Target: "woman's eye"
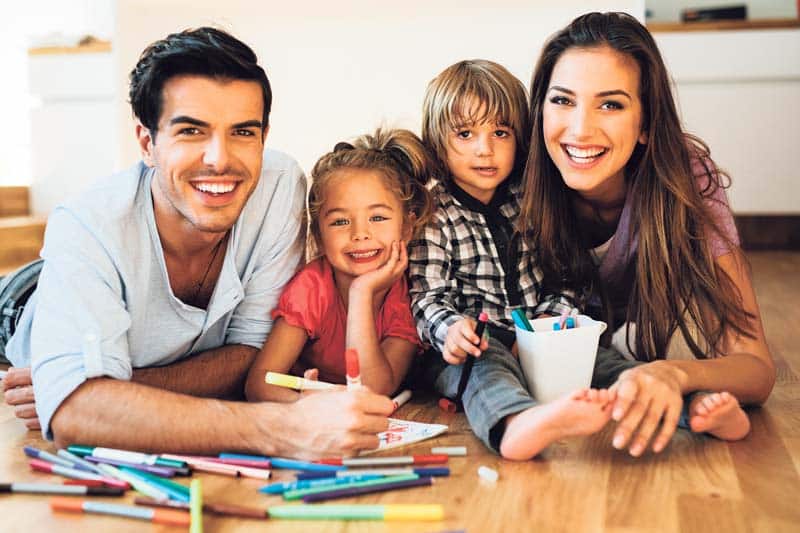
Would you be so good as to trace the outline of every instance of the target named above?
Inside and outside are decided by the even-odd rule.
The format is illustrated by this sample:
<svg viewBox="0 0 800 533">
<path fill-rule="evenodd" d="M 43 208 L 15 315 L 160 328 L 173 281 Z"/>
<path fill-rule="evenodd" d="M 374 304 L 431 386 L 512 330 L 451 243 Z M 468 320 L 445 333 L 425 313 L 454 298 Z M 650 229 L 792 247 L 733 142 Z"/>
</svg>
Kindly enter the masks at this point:
<svg viewBox="0 0 800 533">
<path fill-rule="evenodd" d="M 550 102 L 557 105 L 568 105 L 571 103 L 569 99 L 568 98 L 564 96 L 557 95 L 550 98 Z"/>
<path fill-rule="evenodd" d="M 604 102 L 601 106 L 601 109 L 608 110 L 619 110 L 624 108 L 624 107 L 621 102 L 613 101 L 606 101 L 608 102 Z"/>
</svg>

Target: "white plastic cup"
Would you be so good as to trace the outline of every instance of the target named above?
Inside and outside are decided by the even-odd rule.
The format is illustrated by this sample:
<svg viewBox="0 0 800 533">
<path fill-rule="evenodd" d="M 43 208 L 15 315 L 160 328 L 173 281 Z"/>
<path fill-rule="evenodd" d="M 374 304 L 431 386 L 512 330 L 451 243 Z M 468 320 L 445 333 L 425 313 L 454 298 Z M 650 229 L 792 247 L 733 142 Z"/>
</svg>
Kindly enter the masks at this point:
<svg viewBox="0 0 800 533">
<path fill-rule="evenodd" d="M 600 337 L 607 327 L 606 323 L 596 320 L 584 315 L 577 315 L 576 320 L 578 327 L 554 331 L 553 324 L 559 321 L 560 317 L 541 318 L 531 321 L 534 332 L 516 329 L 519 358 L 530 391 L 534 399 L 543 403 L 547 403 L 575 390 L 590 387 Z"/>
</svg>

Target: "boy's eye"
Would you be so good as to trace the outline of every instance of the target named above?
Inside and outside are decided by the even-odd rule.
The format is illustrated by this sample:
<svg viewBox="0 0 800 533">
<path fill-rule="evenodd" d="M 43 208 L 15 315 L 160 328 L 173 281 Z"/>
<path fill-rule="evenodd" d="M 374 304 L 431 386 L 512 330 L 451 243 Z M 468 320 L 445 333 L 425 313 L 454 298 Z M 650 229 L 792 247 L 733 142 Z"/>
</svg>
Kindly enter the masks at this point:
<svg viewBox="0 0 800 533">
<path fill-rule="evenodd" d="M 619 110 L 624 108 L 623 104 L 620 102 L 611 100 L 609 101 L 603 102 L 600 107 L 604 110 Z"/>
<path fill-rule="evenodd" d="M 561 95 L 554 95 L 556 96 L 552 96 L 549 100 L 551 104 L 552 103 L 558 105 L 568 105 L 572 102 L 566 97 Z"/>
<path fill-rule="evenodd" d="M 343 218 L 339 218 L 334 220 L 329 224 L 332 226 L 341 226 L 346 225 L 350 222 L 347 219 Z"/>
<path fill-rule="evenodd" d="M 462 139 L 469 139 L 472 135 L 471 131 L 467 130 L 460 130 L 456 132 L 457 137 L 461 138 Z"/>
</svg>

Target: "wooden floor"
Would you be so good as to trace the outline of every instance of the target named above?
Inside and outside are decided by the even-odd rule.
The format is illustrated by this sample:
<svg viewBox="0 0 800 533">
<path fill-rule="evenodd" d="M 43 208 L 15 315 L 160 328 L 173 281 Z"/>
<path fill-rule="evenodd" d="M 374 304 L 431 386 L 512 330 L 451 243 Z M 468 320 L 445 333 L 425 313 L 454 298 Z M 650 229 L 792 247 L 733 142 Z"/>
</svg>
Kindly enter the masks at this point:
<svg viewBox="0 0 800 533">
<path fill-rule="evenodd" d="M 427 523 L 263 522 L 254 520 L 205 518 L 206 531 L 364 532 L 369 531 L 432 532 L 464 529 L 471 532 L 558 531 L 582 532 L 601 531 L 619 532 L 650 531 L 701 532 L 800 531 L 800 343 L 800 253 L 752 253 L 750 257 L 768 338 L 778 369 L 778 381 L 766 407 L 750 411 L 754 429 L 749 437 L 732 445 L 702 436 L 679 432 L 665 453 L 633 459 L 609 446 L 611 428 L 596 436 L 553 444 L 539 459 L 522 464 L 503 461 L 488 453 L 472 435 L 462 415 L 444 415 L 430 402 L 415 400 L 401 409 L 398 417 L 450 424 L 449 433 L 403 450 L 408 453 L 429 453 L 432 445 L 467 445 L 469 457 L 451 459 L 452 476 L 427 487 L 342 501 L 366 503 L 442 503 L 446 509 L 446 521 Z M 45 496 L 0 495 L 0 531 L 115 531 L 167 531 L 171 530 L 127 519 L 92 516 L 52 515 Z M 0 482 L 44 480 L 47 476 L 29 471 L 21 447 L 27 444 L 53 449 L 35 433 L 27 433 L 6 405 L 0 408 Z M 256 480 L 237 480 L 211 475 L 201 475 L 207 500 L 265 506 L 281 503 L 279 498 L 262 495 L 255 490 L 263 484 Z M 494 485 L 480 482 L 475 470 L 482 464 L 499 470 L 500 480 Z M 275 470 L 275 480 L 291 480 L 291 472 Z"/>
</svg>

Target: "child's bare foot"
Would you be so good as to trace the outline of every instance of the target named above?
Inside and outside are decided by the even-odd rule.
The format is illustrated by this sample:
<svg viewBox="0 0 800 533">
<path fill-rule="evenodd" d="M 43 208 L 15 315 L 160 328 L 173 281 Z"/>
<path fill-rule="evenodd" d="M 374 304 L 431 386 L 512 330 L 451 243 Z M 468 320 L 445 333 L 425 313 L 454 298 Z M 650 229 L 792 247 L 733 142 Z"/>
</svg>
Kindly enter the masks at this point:
<svg viewBox="0 0 800 533">
<path fill-rule="evenodd" d="M 535 456 L 551 443 L 565 437 L 593 434 L 598 431 L 610 420 L 614 395 L 605 389 L 581 389 L 549 403 L 535 406 L 507 418 L 505 432 L 500 444 L 500 453 L 505 458 L 515 460 L 528 460 Z"/>
<path fill-rule="evenodd" d="M 724 440 L 732 441 L 744 438 L 750 431 L 750 422 L 747 414 L 743 411 L 735 397 L 727 392 L 720 392 L 695 397 L 689 407 L 690 427 L 695 432 L 705 432 Z"/>
</svg>

